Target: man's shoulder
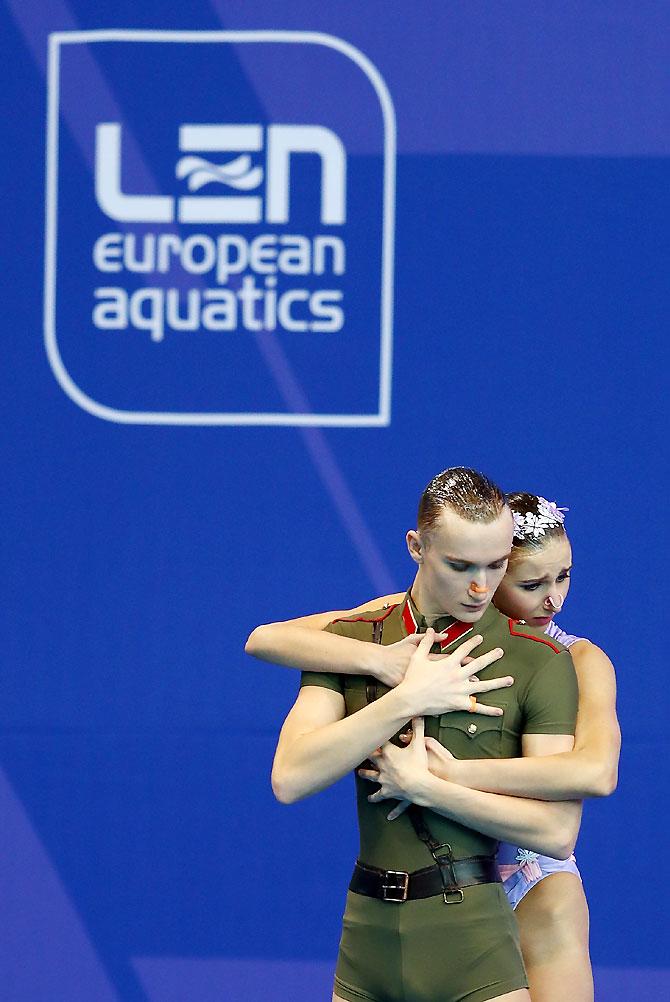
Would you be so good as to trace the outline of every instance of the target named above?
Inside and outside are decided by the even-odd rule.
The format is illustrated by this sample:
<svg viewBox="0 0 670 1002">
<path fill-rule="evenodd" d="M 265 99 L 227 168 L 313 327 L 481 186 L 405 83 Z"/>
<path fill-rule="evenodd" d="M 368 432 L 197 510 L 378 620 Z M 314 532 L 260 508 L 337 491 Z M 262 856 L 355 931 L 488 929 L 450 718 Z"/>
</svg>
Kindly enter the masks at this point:
<svg viewBox="0 0 670 1002">
<path fill-rule="evenodd" d="M 354 623 L 358 622 L 371 623 L 377 622 L 388 618 L 398 606 L 397 604 L 386 604 L 378 609 L 372 610 L 368 610 L 362 613 L 356 613 L 350 616 L 339 618 L 332 621 L 335 623 Z"/>
<path fill-rule="evenodd" d="M 376 624 L 385 622 L 388 618 L 392 618 L 399 608 L 399 605 L 394 604 L 367 611 L 336 619 L 326 628 L 329 632 L 334 632 L 359 639 L 371 639 Z"/>
<path fill-rule="evenodd" d="M 532 627 L 523 620 L 507 619 L 509 633 L 513 637 L 517 638 L 520 642 L 540 644 L 550 652 L 548 656 L 560 654 L 567 651 L 567 647 L 565 646 L 555 637 L 548 636 L 541 627 Z"/>
<path fill-rule="evenodd" d="M 510 618 L 499 612 L 492 626 L 492 631 L 495 635 L 495 639 L 508 654 L 512 654 L 523 661 L 536 664 L 554 660 L 557 656 L 566 652 L 567 648 L 556 639 L 547 635 L 542 628 L 532 627 L 524 621 Z"/>
</svg>

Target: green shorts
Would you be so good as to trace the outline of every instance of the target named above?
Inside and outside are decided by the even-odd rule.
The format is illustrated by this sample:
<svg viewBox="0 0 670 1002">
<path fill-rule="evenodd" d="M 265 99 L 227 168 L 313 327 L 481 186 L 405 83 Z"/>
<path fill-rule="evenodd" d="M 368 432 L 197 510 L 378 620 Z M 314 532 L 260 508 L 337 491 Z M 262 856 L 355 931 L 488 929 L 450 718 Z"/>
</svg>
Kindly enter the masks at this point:
<svg viewBox="0 0 670 1002">
<path fill-rule="evenodd" d="M 528 986 L 519 944 L 519 935 L 513 913 L 500 883 L 487 883 L 464 888 L 464 902 L 446 905 L 441 895 L 402 903 L 387 902 L 348 892 L 335 979 L 335 993 L 348 1002 L 482 1002 Z"/>
</svg>

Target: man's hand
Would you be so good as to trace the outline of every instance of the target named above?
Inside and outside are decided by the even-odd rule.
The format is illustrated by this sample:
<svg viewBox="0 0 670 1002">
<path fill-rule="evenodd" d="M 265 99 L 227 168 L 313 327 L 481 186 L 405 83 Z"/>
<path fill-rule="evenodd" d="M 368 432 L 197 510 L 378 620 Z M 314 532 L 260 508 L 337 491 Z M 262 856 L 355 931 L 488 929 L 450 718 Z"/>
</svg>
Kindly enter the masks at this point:
<svg viewBox="0 0 670 1002">
<path fill-rule="evenodd" d="M 410 716 L 438 715 L 455 710 L 468 710 L 485 715 L 502 715 L 502 709 L 471 701 L 470 695 L 491 691 L 513 684 L 513 677 L 507 676 L 484 681 L 477 678 L 476 673 L 503 657 L 504 652 L 500 647 L 476 658 L 469 657 L 472 651 L 483 642 L 479 634 L 470 638 L 449 654 L 431 655 L 430 651 L 435 639 L 435 631 L 429 628 L 422 638 L 407 667 L 403 681 L 397 687 L 395 691 L 407 701 Z"/>
<path fill-rule="evenodd" d="M 380 784 L 380 789 L 368 797 L 369 802 L 375 803 L 387 799 L 394 799 L 410 803 L 423 777 L 428 774 L 428 755 L 425 747 L 423 718 L 417 718 L 412 721 L 413 733 L 409 743 L 404 750 L 389 742 L 371 754 L 370 758 L 376 769 L 359 769 L 358 774 L 363 778 Z M 397 816 L 397 806 L 389 815 L 389 821 Z"/>
</svg>

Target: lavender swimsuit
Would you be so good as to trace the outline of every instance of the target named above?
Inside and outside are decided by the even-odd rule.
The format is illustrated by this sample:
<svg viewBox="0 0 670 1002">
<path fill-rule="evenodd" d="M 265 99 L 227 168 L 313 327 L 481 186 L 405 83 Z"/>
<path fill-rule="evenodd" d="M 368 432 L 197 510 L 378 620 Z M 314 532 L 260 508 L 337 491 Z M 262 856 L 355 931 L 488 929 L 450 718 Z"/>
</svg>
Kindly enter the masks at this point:
<svg viewBox="0 0 670 1002">
<path fill-rule="evenodd" d="M 502 841 L 499 846 L 497 860 L 503 881 L 503 886 L 510 903 L 514 909 L 530 889 L 542 879 L 550 874 L 558 872 L 569 872 L 574 874 L 581 880 L 574 854 L 568 860 L 557 860 Z M 567 634 L 552 622 L 545 629 L 546 634 L 568 648 L 581 638 Z"/>
</svg>

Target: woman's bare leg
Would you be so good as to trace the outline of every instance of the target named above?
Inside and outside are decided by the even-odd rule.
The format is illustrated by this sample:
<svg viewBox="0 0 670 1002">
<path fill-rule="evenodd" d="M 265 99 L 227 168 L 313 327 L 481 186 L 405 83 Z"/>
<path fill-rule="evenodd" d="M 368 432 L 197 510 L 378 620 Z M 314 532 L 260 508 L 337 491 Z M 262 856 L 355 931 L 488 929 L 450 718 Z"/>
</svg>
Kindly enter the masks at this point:
<svg viewBox="0 0 670 1002">
<path fill-rule="evenodd" d="M 528 975 L 533 1002 L 593 1002 L 594 993 L 588 941 L 589 925 L 588 907 L 580 880 L 574 873 L 560 872 L 549 875 L 532 887 L 519 904 L 515 912 L 519 925 L 522 951 Z"/>
</svg>

